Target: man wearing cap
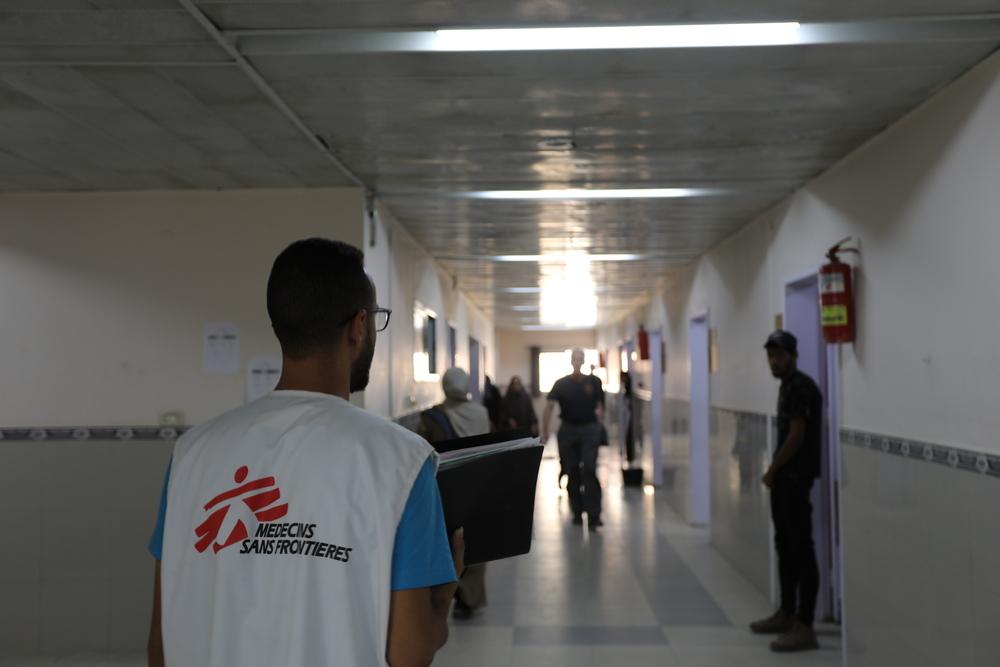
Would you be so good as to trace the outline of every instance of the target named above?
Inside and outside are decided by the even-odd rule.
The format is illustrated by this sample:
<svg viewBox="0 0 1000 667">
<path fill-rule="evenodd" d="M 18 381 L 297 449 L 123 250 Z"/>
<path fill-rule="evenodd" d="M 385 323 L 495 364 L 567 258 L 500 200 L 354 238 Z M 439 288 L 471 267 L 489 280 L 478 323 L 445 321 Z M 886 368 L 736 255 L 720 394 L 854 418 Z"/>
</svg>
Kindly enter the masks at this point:
<svg viewBox="0 0 1000 667">
<path fill-rule="evenodd" d="M 781 381 L 777 410 L 778 446 L 772 463 L 762 481 L 771 491 L 771 504 L 781 592 L 781 607 L 773 616 L 751 624 L 753 633 L 780 635 L 771 645 L 772 651 L 791 652 L 818 649 L 813 624 L 819 586 L 819 574 L 813 541 L 811 493 L 813 482 L 820 474 L 823 396 L 813 379 L 798 369 L 797 339 L 790 332 L 779 330 L 770 335 L 765 345 L 772 374 Z"/>
</svg>

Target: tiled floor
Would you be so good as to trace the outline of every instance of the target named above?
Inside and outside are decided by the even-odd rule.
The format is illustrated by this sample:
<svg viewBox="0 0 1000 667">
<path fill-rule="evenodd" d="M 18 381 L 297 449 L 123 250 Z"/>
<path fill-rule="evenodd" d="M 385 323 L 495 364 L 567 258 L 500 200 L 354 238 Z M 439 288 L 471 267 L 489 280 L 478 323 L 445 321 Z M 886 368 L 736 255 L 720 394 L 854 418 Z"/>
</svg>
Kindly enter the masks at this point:
<svg viewBox="0 0 1000 667">
<path fill-rule="evenodd" d="M 659 498 L 637 489 L 624 489 L 614 471 L 616 459 L 605 451 L 601 477 L 605 487 L 604 527 L 595 535 L 571 524 L 566 495 L 556 487 L 557 462 L 549 457 L 543 462 L 537 499 L 535 541 L 531 555 L 488 567 L 490 606 L 474 621 L 453 623 L 451 639 L 434 664 L 438 667 L 480 666 L 583 667 L 700 667 L 738 665 L 742 667 L 801 666 L 839 666 L 841 662 L 839 629 L 821 628 L 821 651 L 806 655 L 778 656 L 767 649 L 769 639 L 752 636 L 745 628 L 750 621 L 771 612 L 769 602 L 709 546 L 707 531 L 690 528 Z"/>
<path fill-rule="evenodd" d="M 743 667 L 833 667 L 841 665 L 839 632 L 833 628 L 821 628 L 821 651 L 803 655 L 783 656 L 768 652 L 768 639 L 753 636 L 745 629 L 748 622 L 770 612 L 769 602 L 709 546 L 707 531 L 690 528 L 682 522 L 661 497 L 621 487 L 615 458 L 604 450 L 601 477 L 605 489 L 604 526 L 596 535 L 571 524 L 565 492 L 556 488 L 557 462 L 548 455 L 540 473 L 534 545 L 531 555 L 488 566 L 489 607 L 475 620 L 454 623 L 449 644 L 439 654 L 435 667 L 710 667 L 736 665 Z M 0 665 L 80 667 L 137 667 L 144 664 L 138 655 L 112 658 L 81 657 L 56 661 L 6 663 Z"/>
</svg>

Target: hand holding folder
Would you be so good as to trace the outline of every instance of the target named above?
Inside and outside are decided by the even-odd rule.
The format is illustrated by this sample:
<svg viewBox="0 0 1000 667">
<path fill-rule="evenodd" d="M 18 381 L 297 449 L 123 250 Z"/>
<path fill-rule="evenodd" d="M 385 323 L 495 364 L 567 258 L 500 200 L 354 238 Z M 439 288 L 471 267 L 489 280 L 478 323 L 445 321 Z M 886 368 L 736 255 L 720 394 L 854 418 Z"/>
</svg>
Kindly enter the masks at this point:
<svg viewBox="0 0 1000 667">
<path fill-rule="evenodd" d="M 485 445 L 483 436 L 449 441 L 434 445 L 442 451 L 437 478 L 449 534 L 464 527 L 466 564 L 470 565 L 524 554 L 530 551 L 533 522 L 535 490 L 543 448 L 533 438 L 511 438 L 510 434 L 497 434 L 489 437 Z"/>
</svg>

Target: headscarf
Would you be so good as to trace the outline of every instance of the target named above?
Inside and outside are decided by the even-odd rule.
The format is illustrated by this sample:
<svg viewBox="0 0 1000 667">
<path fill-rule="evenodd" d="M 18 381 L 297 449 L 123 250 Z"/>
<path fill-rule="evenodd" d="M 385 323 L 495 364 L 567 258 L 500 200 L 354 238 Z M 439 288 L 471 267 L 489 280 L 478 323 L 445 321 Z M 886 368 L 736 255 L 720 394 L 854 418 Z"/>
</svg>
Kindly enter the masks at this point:
<svg viewBox="0 0 1000 667">
<path fill-rule="evenodd" d="M 452 368 L 445 372 L 442 383 L 446 398 L 441 406 L 459 437 L 466 437 L 488 433 L 490 429 L 489 415 L 485 407 L 471 401 L 469 397 L 469 376 L 465 371 L 458 368 Z"/>
</svg>

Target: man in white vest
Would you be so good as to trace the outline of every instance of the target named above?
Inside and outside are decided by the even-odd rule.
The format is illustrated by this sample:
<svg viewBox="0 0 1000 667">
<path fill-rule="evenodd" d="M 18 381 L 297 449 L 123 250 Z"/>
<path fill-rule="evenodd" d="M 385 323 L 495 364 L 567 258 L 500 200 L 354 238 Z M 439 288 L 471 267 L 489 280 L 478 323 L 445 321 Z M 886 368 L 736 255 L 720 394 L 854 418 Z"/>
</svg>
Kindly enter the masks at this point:
<svg viewBox="0 0 1000 667">
<path fill-rule="evenodd" d="M 349 394 L 366 388 L 377 334 L 388 325 L 390 311 L 377 307 L 374 286 L 365 272 L 362 252 L 348 245 L 321 238 L 294 242 L 276 258 L 267 286 L 267 310 L 284 355 L 282 377 L 274 393 L 191 430 L 177 442 L 164 486 L 159 518 L 149 549 L 157 560 L 149 664 L 182 667 L 303 667 L 426 667 L 448 638 L 447 617 L 465 552 L 461 531 L 448 538 L 435 477 L 438 458 L 421 437 L 349 404 Z"/>
</svg>

